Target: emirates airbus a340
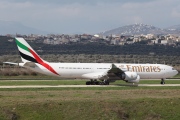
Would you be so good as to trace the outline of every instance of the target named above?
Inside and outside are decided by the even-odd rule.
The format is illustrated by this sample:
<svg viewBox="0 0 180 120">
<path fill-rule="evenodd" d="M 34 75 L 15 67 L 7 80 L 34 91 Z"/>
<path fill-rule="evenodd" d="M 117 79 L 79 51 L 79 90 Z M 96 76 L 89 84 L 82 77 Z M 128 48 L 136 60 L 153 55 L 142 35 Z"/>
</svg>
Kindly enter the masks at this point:
<svg viewBox="0 0 180 120">
<path fill-rule="evenodd" d="M 165 79 L 174 76 L 179 72 L 170 66 L 161 64 L 128 64 L 122 63 L 124 64 L 118 63 L 54 63 L 48 62 L 42 59 L 32 48 L 23 38 L 15 38 L 16 43 L 22 60 L 22 63 L 5 62 L 3 63 L 18 65 L 32 70 L 41 73 L 48 75 L 60 77 L 65 78 L 74 78 L 87 79 L 91 80 L 86 82 L 86 85 L 109 85 L 110 82 L 113 82 L 117 80 L 122 80 L 129 83 L 139 83 L 140 78 L 141 79 L 161 79 L 161 84 L 165 84 Z"/>
</svg>

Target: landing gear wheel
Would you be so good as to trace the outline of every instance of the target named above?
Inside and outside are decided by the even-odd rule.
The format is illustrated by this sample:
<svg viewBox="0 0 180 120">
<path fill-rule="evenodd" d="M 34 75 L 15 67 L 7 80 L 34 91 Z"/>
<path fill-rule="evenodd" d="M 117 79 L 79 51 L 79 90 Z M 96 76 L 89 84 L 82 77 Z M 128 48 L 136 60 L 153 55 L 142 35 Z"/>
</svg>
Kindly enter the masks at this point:
<svg viewBox="0 0 180 120">
<path fill-rule="evenodd" d="M 109 85 L 109 82 L 107 81 L 106 80 L 105 85 Z"/>
<path fill-rule="evenodd" d="M 165 79 L 161 79 L 161 80 L 160 84 L 164 85 L 165 83 Z"/>
<path fill-rule="evenodd" d="M 87 85 L 109 85 L 109 81 L 106 80 L 102 81 L 92 80 L 91 78 L 91 81 L 87 81 L 86 84 Z"/>
<path fill-rule="evenodd" d="M 101 83 L 103 83 L 103 85 L 109 85 L 109 81 L 105 80 Z"/>
<path fill-rule="evenodd" d="M 93 82 L 96 84 L 94 85 L 99 85 L 101 83 L 98 81 Z"/>
<path fill-rule="evenodd" d="M 96 80 L 92 80 L 91 78 L 91 81 L 87 81 L 86 84 L 87 85 L 99 85 L 100 83 L 100 82 Z"/>
<path fill-rule="evenodd" d="M 164 85 L 166 83 L 161 81 L 162 82 L 160 84 Z"/>
<path fill-rule="evenodd" d="M 91 85 L 91 81 L 87 81 L 86 84 L 87 85 Z"/>
<path fill-rule="evenodd" d="M 104 82 L 99 82 L 99 85 L 104 85 Z"/>
</svg>

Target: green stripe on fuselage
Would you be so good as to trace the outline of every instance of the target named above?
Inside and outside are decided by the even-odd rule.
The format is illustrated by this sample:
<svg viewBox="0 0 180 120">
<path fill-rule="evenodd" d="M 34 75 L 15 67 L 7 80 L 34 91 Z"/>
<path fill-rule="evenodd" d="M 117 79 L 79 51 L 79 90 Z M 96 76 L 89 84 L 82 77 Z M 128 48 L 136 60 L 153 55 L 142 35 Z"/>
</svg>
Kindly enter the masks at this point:
<svg viewBox="0 0 180 120">
<path fill-rule="evenodd" d="M 27 47 L 21 43 L 16 39 L 16 44 L 21 48 L 29 52 L 30 52 L 28 48 L 29 47 Z"/>
</svg>

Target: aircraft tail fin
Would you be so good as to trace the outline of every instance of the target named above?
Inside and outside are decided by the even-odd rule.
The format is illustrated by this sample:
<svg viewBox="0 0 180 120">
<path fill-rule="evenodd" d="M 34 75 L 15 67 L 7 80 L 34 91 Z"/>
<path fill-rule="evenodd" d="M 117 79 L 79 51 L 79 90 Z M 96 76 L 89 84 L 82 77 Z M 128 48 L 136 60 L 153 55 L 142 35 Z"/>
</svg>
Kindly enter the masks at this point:
<svg viewBox="0 0 180 120">
<path fill-rule="evenodd" d="M 22 62 L 26 63 L 27 62 L 31 62 L 38 63 L 42 64 L 40 63 L 44 63 L 44 61 L 32 48 L 23 38 L 15 38 L 16 43 L 20 54 L 21 56 Z"/>
<path fill-rule="evenodd" d="M 16 43 L 20 54 L 21 56 L 22 61 L 23 61 L 22 65 L 25 66 L 23 65 L 28 66 L 35 66 L 34 62 L 35 63 L 37 63 L 44 67 L 52 73 L 57 74 L 55 75 L 60 75 L 50 66 L 49 62 L 43 60 L 33 49 L 23 38 L 15 38 Z"/>
</svg>

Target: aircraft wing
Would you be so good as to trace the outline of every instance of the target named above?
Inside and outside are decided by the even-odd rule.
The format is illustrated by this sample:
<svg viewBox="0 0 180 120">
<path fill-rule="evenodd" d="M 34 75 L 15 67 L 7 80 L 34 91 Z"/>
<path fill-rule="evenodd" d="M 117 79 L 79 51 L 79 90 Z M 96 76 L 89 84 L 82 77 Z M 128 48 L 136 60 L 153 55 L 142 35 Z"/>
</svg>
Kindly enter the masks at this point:
<svg viewBox="0 0 180 120">
<path fill-rule="evenodd" d="M 106 73 L 114 73 L 115 74 L 124 73 L 124 71 L 123 71 L 114 64 L 112 64 L 111 69 Z"/>
<path fill-rule="evenodd" d="M 122 74 L 125 72 L 119 68 L 114 64 L 112 64 L 111 67 L 110 71 L 109 69 L 101 78 L 98 79 L 105 79 L 112 80 L 116 80 L 121 79 Z"/>
<path fill-rule="evenodd" d="M 107 80 L 111 80 L 109 81 L 114 80 L 119 80 L 123 77 L 121 77 L 124 72 L 124 71 L 118 68 L 115 64 L 111 64 L 111 68 L 109 70 L 102 72 L 96 72 L 84 74 L 81 76 L 84 78 L 92 79 Z"/>
<path fill-rule="evenodd" d="M 30 67 L 34 68 L 38 66 L 33 62 L 20 63 L 8 62 L 3 62 L 3 64 L 7 64 L 21 66 L 26 67 Z"/>
</svg>

